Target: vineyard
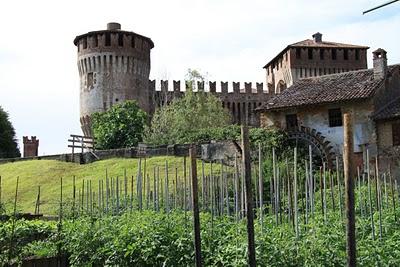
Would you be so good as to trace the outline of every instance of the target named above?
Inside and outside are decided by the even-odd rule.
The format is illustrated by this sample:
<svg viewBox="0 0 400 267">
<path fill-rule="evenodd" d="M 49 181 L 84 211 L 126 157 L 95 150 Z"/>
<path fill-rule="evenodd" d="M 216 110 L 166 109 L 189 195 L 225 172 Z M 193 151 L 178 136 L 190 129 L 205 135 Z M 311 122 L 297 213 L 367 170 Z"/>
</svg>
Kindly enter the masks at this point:
<svg viewBox="0 0 400 267">
<path fill-rule="evenodd" d="M 53 177 L 53 204 L 46 206 L 41 203 L 47 191 L 41 192 L 32 187 L 35 193 L 27 203 L 32 203 L 32 209 L 41 214 L 44 205 L 46 211 L 58 215 L 57 221 L 36 221 L 17 220 L 14 215 L 18 210 L 18 202 L 24 198 L 25 191 L 20 191 L 24 181 L 17 177 L 7 178 L 7 188 L 2 186 L 3 190 L 13 188 L 14 196 L 3 197 L 2 206 L 12 218 L 0 224 L 0 264 L 17 263 L 32 257 L 55 257 L 66 256 L 72 266 L 194 266 L 194 248 L 192 174 L 190 161 L 186 158 L 144 158 L 130 161 L 124 166 L 105 167 L 92 176 Z M 337 158 L 334 169 L 328 169 L 326 165 L 314 166 L 312 152 L 298 155 L 296 150 L 278 155 L 274 151 L 259 150 L 252 153 L 251 173 L 252 180 L 256 257 L 258 266 L 342 266 L 346 264 L 345 209 L 343 169 Z M 197 160 L 198 189 L 201 235 L 201 247 L 204 266 L 247 266 L 246 198 L 243 166 L 238 156 L 232 165 Z M 370 164 L 365 169 L 359 169 L 355 178 L 357 261 L 362 266 L 400 266 L 399 186 L 389 170 L 380 170 L 378 160 L 369 159 Z"/>
</svg>

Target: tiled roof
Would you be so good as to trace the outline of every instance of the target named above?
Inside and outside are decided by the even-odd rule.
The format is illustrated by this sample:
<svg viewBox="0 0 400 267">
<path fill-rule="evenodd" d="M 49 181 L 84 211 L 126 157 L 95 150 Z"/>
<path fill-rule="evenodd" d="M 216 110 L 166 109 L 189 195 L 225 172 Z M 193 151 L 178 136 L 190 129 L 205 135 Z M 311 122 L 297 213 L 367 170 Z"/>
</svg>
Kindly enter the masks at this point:
<svg viewBox="0 0 400 267">
<path fill-rule="evenodd" d="M 384 120 L 391 119 L 400 118 L 400 98 L 397 98 L 382 109 L 377 111 L 373 116 L 374 119 L 377 120 Z"/>
<path fill-rule="evenodd" d="M 290 87 L 267 102 L 262 105 L 258 110 L 272 110 L 311 105 L 346 101 L 367 99 L 373 95 L 377 88 L 382 84 L 382 80 L 374 79 L 373 70 L 371 69 L 346 72 L 337 74 L 301 79 L 297 81 Z M 393 66 L 389 66 L 389 72 L 395 65 Z"/>
<path fill-rule="evenodd" d="M 357 45 L 338 43 L 334 42 L 320 41 L 322 42 L 315 42 L 315 41 L 311 39 L 307 39 L 302 41 L 294 43 L 288 46 L 289 47 L 312 47 L 331 48 L 354 48 L 367 49 L 370 47 Z"/>
</svg>

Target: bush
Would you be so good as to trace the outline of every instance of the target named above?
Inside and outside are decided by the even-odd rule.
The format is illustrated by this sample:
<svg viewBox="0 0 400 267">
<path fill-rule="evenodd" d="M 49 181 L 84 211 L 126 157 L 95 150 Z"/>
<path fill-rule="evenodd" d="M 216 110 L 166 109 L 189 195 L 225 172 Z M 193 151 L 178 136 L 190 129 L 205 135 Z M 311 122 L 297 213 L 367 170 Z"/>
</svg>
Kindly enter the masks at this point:
<svg viewBox="0 0 400 267">
<path fill-rule="evenodd" d="M 143 137 L 144 129 L 147 118 L 147 116 L 145 112 L 141 110 L 135 101 L 126 101 L 120 104 L 112 106 L 107 112 L 95 113 L 91 116 L 93 121 L 92 126 L 93 131 L 96 142 L 96 148 L 101 149 L 111 149 L 137 146 L 138 143 L 142 141 Z"/>
</svg>

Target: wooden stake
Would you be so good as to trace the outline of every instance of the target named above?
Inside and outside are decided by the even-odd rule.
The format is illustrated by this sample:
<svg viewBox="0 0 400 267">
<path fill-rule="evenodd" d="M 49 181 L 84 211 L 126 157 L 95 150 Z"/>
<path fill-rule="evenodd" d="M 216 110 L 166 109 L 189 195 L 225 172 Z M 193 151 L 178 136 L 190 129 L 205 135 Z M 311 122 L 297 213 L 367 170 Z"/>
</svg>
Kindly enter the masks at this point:
<svg viewBox="0 0 400 267">
<path fill-rule="evenodd" d="M 262 155 L 261 144 L 259 144 L 258 150 L 258 159 L 259 163 L 258 170 L 259 180 L 258 178 L 259 184 L 259 207 L 260 211 L 259 216 L 260 218 L 261 232 L 263 232 L 263 182 L 262 163 L 262 159 L 263 161 Z"/>
<path fill-rule="evenodd" d="M 326 166 L 324 161 L 323 166 L 323 205 L 324 215 L 324 219 L 325 225 L 327 222 L 327 207 L 326 190 L 327 190 L 326 183 Z"/>
<path fill-rule="evenodd" d="M 372 240 L 375 240 L 375 235 L 374 216 L 372 201 L 372 194 L 370 174 L 370 169 L 369 156 L 369 152 L 367 148 L 366 155 L 367 174 L 368 192 L 369 205 L 370 211 L 371 229 L 372 236 Z"/>
<path fill-rule="evenodd" d="M 200 225 L 199 211 L 198 200 L 198 187 L 197 172 L 196 151 L 196 147 L 192 145 L 189 151 L 191 163 L 191 173 L 192 197 L 193 215 L 194 237 L 195 252 L 196 266 L 198 267 L 202 266 L 201 246 Z"/>
<path fill-rule="evenodd" d="M 354 187 L 354 179 L 353 170 L 354 168 L 352 159 L 353 155 L 353 131 L 352 118 L 350 113 L 344 113 L 344 161 L 345 183 L 346 196 L 345 200 L 346 206 L 346 236 L 347 258 L 347 266 L 356 266 L 356 247 L 355 224 L 355 210 Z"/>
<path fill-rule="evenodd" d="M 253 200 L 251 180 L 251 169 L 250 148 L 248 130 L 247 126 L 242 125 L 241 128 L 242 140 L 243 162 L 245 183 L 247 208 L 246 209 L 247 224 L 248 244 L 248 265 L 251 267 L 255 267 L 256 265 L 255 245 L 254 236 L 254 225 L 253 204 Z"/>
<path fill-rule="evenodd" d="M 274 199 L 275 215 L 275 219 L 277 226 L 279 222 L 279 215 L 278 196 L 278 186 L 277 175 L 276 160 L 276 156 L 274 147 L 272 151 L 273 157 L 273 171 L 274 189 Z"/>
<path fill-rule="evenodd" d="M 240 220 L 239 219 L 239 211 L 240 207 L 239 198 L 239 172 L 237 158 L 237 154 L 235 153 L 235 173 L 234 180 L 235 178 L 235 211 L 236 221 Z"/>
<path fill-rule="evenodd" d="M 376 186 L 377 190 L 376 193 L 377 199 L 377 203 L 379 222 L 379 239 L 382 239 L 382 206 L 381 199 L 382 201 L 381 192 L 381 183 L 380 179 L 378 161 L 378 157 L 375 158 L 376 162 L 376 165 L 375 163 L 376 169 L 376 176 L 375 174 L 376 182 Z"/>
<path fill-rule="evenodd" d="M 341 183 L 340 177 L 339 164 L 339 159 L 340 158 L 336 157 L 336 175 L 338 187 L 338 202 L 340 213 L 340 218 L 343 219 L 342 201 Z"/>
<path fill-rule="evenodd" d="M 38 191 L 36 203 L 35 208 L 35 213 L 33 214 L 38 215 L 40 212 L 40 184 L 38 187 Z"/>
<path fill-rule="evenodd" d="M 293 171 L 294 179 L 294 215 L 295 229 L 296 237 L 298 240 L 299 236 L 299 232 L 298 217 L 298 210 L 297 203 L 298 205 L 297 194 L 297 147 L 295 147 L 294 150 L 294 167 Z"/>
<path fill-rule="evenodd" d="M 396 205 L 395 194 L 394 190 L 393 181 L 391 173 L 391 168 L 389 165 L 389 180 L 391 189 L 392 201 L 393 210 L 394 218 L 395 222 L 397 222 L 396 211 Z"/>
<path fill-rule="evenodd" d="M 168 214 L 169 212 L 169 184 L 168 167 L 168 163 L 166 160 L 165 165 L 165 210 Z"/>
</svg>

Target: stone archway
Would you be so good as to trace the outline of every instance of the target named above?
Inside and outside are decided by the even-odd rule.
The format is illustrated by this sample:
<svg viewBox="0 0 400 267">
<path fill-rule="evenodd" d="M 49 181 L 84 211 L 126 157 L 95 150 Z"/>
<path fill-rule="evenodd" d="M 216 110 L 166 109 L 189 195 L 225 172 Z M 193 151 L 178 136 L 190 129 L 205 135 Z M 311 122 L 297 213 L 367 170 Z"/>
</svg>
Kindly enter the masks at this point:
<svg viewBox="0 0 400 267">
<path fill-rule="evenodd" d="M 288 131 L 288 139 L 296 143 L 296 145 L 301 145 L 306 146 L 311 145 L 314 157 L 317 157 L 318 161 L 325 162 L 328 169 L 336 169 L 336 154 L 330 141 L 324 136 L 319 132 L 315 129 L 307 127 L 301 126 L 299 127 Z"/>
</svg>

